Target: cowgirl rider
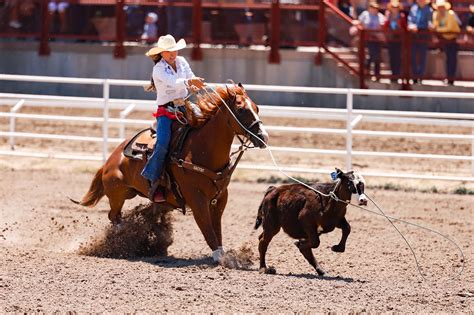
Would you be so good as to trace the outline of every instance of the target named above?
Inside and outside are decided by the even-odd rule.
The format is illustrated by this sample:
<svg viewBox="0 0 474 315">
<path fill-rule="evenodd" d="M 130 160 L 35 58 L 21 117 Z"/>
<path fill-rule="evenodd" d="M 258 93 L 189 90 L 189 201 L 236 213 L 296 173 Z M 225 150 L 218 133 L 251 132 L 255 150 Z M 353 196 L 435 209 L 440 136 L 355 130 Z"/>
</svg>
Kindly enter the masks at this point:
<svg viewBox="0 0 474 315">
<path fill-rule="evenodd" d="M 195 77 L 188 63 L 184 57 L 178 56 L 178 51 L 186 47 L 184 38 L 176 42 L 173 36 L 169 35 L 160 37 L 156 45 L 145 54 L 155 62 L 150 85 L 147 89 L 149 91 L 156 91 L 158 108 L 154 116 L 157 120 L 157 137 L 154 152 L 146 164 L 141 174 L 144 177 L 148 180 L 150 185 L 149 194 L 149 199 L 155 202 L 164 202 L 165 200 L 163 193 L 158 187 L 160 178 L 168 148 L 171 136 L 171 127 L 173 120 L 177 119 L 174 112 L 168 110 L 168 107 L 174 107 L 174 101 L 185 98 L 188 93 L 187 89 L 198 90 L 204 87 L 204 79 Z"/>
</svg>

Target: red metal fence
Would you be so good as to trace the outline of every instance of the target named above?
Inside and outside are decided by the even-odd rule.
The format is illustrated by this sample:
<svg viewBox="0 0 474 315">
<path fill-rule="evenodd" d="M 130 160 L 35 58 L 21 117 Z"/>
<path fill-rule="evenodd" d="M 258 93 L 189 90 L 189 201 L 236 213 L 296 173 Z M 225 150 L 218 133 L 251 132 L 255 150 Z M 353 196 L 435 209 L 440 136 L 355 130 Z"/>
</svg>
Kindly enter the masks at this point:
<svg viewBox="0 0 474 315">
<path fill-rule="evenodd" d="M 274 63 L 280 62 L 279 49 L 283 47 L 292 48 L 299 46 L 316 46 L 321 47 L 349 71 L 359 77 L 361 87 L 365 87 L 365 81 L 373 76 L 364 66 L 369 42 L 374 42 L 375 37 L 385 50 L 394 39 L 402 44 L 402 70 L 400 74 L 395 75 L 383 70 L 378 78 L 398 79 L 406 85 L 411 76 L 410 49 L 413 43 L 421 40 L 408 33 L 395 34 L 377 31 L 377 35 L 358 26 L 355 33 L 351 19 L 339 10 L 330 0 L 192 0 L 185 1 L 159 0 L 152 1 L 138 0 L 68 0 L 69 6 L 65 13 L 49 10 L 49 0 L 22 0 L 17 8 L 21 27 L 11 28 L 9 18 L 14 8 L 0 0 L 0 38 L 33 38 L 39 40 L 39 55 L 46 55 L 50 53 L 49 41 L 54 40 L 62 40 L 115 42 L 114 55 L 117 59 L 126 57 L 124 42 L 153 43 L 157 38 L 141 39 L 145 17 L 148 12 L 155 12 L 158 16 L 157 26 L 159 35 L 170 33 L 193 44 L 192 55 L 193 59 L 202 59 L 201 43 L 217 45 L 265 45 L 270 47 L 269 62 Z M 460 50 L 473 50 L 474 39 L 472 34 L 464 31 L 458 38 Z M 422 40 L 429 42 L 431 49 L 442 49 L 445 43 L 434 33 L 430 33 Z M 468 12 L 469 0 L 455 0 L 454 7 L 461 15 Z M 474 78 L 459 76 L 449 79 L 474 81 Z M 315 57 L 315 63 L 321 62 L 322 49 Z M 420 79 L 441 79 L 430 76 Z"/>
</svg>

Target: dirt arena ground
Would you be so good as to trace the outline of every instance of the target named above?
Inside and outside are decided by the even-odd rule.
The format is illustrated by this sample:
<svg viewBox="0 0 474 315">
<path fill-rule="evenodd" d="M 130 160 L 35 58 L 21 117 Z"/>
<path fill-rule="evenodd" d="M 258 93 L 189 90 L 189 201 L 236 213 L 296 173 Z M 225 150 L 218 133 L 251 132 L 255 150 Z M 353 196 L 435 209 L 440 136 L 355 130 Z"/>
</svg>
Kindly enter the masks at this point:
<svg viewBox="0 0 474 315">
<path fill-rule="evenodd" d="M 321 236 L 321 246 L 313 252 L 329 275 L 319 278 L 293 244 L 293 240 L 280 231 L 270 245 L 266 262 L 277 269 L 277 275 L 262 275 L 258 273 L 257 239 L 260 232 L 253 230 L 257 208 L 268 184 L 257 182 L 277 173 L 237 171 L 230 186 L 230 197 L 223 219 L 224 243 L 230 261 L 238 261 L 236 269 L 213 264 L 207 246 L 191 214 L 172 213 L 173 241 L 166 256 L 138 257 L 122 259 L 100 258 L 104 253 L 93 245 L 103 239 L 110 227 L 107 217 L 108 205 L 104 199 L 93 210 L 71 204 L 67 197 L 81 198 L 100 163 L 7 157 L 0 158 L 0 312 L 215 312 L 283 313 L 297 311 L 351 313 L 397 312 L 402 313 L 470 313 L 474 312 L 473 225 L 473 195 L 452 194 L 457 188 L 472 191 L 473 185 L 466 182 L 407 181 L 367 178 L 367 194 L 376 200 L 389 215 L 431 228 L 449 237 L 459 245 L 465 255 L 463 260 L 455 245 L 435 233 L 400 223 L 395 224 L 413 247 L 425 280 L 419 275 L 413 255 L 400 236 L 384 218 L 350 207 L 347 217 L 352 227 L 345 253 L 332 253 L 329 247 L 339 241 L 340 230 Z M 470 142 L 443 140 L 434 143 L 418 139 L 396 139 L 361 137 L 354 139 L 354 150 L 470 155 Z M 457 175 L 470 171 L 470 163 L 427 160 L 413 160 L 370 158 L 356 158 L 353 166 L 361 171 L 411 172 Z M 286 135 L 273 131 L 270 145 L 335 149 L 344 149 L 344 137 L 303 134 Z M 100 136 L 101 128 L 77 123 L 71 124 L 18 120 L 18 131 Z M 60 144 L 56 141 L 17 139 L 17 150 L 41 150 L 52 152 L 56 149 L 78 152 L 100 152 L 101 144 L 92 145 L 75 142 Z M 276 153 L 276 159 L 283 164 L 300 165 L 315 168 L 344 167 L 344 158 L 330 156 L 309 157 Z M 362 124 L 362 129 L 472 134 L 472 130 L 463 128 L 398 125 Z M 291 120 L 292 125 L 343 128 L 342 122 Z M 247 152 L 242 162 L 271 164 L 265 152 Z M 100 115 L 94 111 L 55 110 L 66 115 Z M 283 119 L 265 120 L 267 125 L 288 125 L 290 121 Z M 136 198 L 125 205 L 128 212 L 146 199 Z M 24 112 L 48 113 L 52 110 L 25 107 Z M 8 149 L 7 138 L 1 138 L 0 149 Z M 84 249 L 95 248 L 95 256 L 84 255 Z M 134 113 L 131 118 L 149 118 L 143 113 Z M 330 178 L 322 175 L 310 177 L 321 181 Z M 7 119 L 0 122 L 8 130 Z M 133 240 L 127 244 L 133 251 Z M 111 136 L 118 136 L 114 128 Z"/>
<path fill-rule="evenodd" d="M 354 208 L 349 209 L 347 216 L 352 228 L 346 252 L 341 254 L 331 252 L 329 247 L 337 242 L 340 236 L 340 230 L 321 237 L 321 247 L 313 251 L 329 276 L 318 277 L 293 244 L 292 240 L 282 233 L 278 234 L 269 247 L 268 263 L 277 269 L 277 275 L 263 275 L 258 273 L 257 231 L 252 230 L 257 208 L 267 184 L 235 181 L 230 184 L 230 199 L 223 219 L 225 248 L 250 257 L 253 264 L 241 269 L 232 269 L 214 264 L 210 258 L 210 252 L 190 213 L 185 216 L 178 212 L 173 213 L 173 243 L 168 249 L 168 256 L 125 259 L 91 257 L 78 254 L 79 247 L 102 237 L 109 224 L 107 218 L 108 204 L 102 200 L 95 209 L 82 208 L 71 203 L 66 196 L 80 197 L 88 187 L 94 163 L 67 162 L 64 168 L 42 160 L 21 160 L 18 164 L 1 158 L 0 169 L 0 225 L 0 312 L 245 312 L 259 312 L 268 313 L 297 311 L 332 312 L 468 313 L 473 311 L 474 281 L 472 242 L 473 222 L 472 196 L 377 190 L 367 191 L 390 215 L 432 228 L 452 238 L 465 252 L 464 271 L 457 279 L 450 279 L 459 271 L 463 263 L 455 246 L 435 234 L 401 224 L 397 225 L 413 246 L 426 280 L 419 276 L 412 254 L 396 231 L 382 218 Z M 138 198 L 126 204 L 127 210 L 146 200 Z"/>
</svg>

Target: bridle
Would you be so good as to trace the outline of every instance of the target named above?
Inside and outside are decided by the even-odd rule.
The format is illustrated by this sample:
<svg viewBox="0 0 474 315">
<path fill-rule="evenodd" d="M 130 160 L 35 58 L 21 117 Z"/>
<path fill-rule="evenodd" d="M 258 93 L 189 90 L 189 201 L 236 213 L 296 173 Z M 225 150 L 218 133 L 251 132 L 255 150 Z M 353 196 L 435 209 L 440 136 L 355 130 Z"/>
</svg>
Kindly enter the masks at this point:
<svg viewBox="0 0 474 315">
<path fill-rule="evenodd" d="M 237 151 L 231 153 L 231 156 L 243 150 L 254 148 L 256 148 L 255 144 L 253 143 L 251 139 L 256 136 L 250 129 L 254 127 L 255 125 L 263 123 L 259 118 L 251 122 L 249 126 L 245 126 L 239 119 L 236 114 L 229 106 L 211 86 L 210 88 L 217 97 L 221 99 L 222 103 L 227 109 L 231 115 L 244 131 L 244 136 L 243 134 L 244 140 L 240 135 L 234 134 L 240 141 L 241 145 Z M 211 100 L 215 98 L 204 88 L 204 91 L 208 96 Z M 235 104 L 237 96 L 235 93 L 232 100 L 232 104 Z M 227 121 L 228 126 L 233 129 L 229 121 Z M 219 109 L 220 111 L 220 106 Z"/>
</svg>

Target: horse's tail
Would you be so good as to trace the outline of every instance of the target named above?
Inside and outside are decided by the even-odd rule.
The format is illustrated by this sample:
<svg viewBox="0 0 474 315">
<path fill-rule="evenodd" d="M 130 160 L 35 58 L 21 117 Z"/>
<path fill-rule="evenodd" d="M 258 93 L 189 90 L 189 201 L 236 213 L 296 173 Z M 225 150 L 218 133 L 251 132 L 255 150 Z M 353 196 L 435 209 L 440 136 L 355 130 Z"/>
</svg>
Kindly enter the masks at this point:
<svg viewBox="0 0 474 315">
<path fill-rule="evenodd" d="M 258 211 L 255 224 L 254 229 L 258 229 L 262 223 L 263 221 L 264 212 L 268 208 L 269 202 L 271 206 L 275 204 L 274 200 L 275 195 L 268 198 L 266 197 L 277 188 L 274 186 L 270 186 L 265 193 L 264 197 L 258 209 Z"/>
<path fill-rule="evenodd" d="M 101 167 L 97 172 L 94 177 L 87 193 L 82 197 L 81 201 L 77 201 L 70 198 L 69 199 L 73 202 L 80 205 L 90 207 L 94 207 L 105 194 L 104 191 L 104 187 L 102 181 L 103 167 Z"/>
</svg>

